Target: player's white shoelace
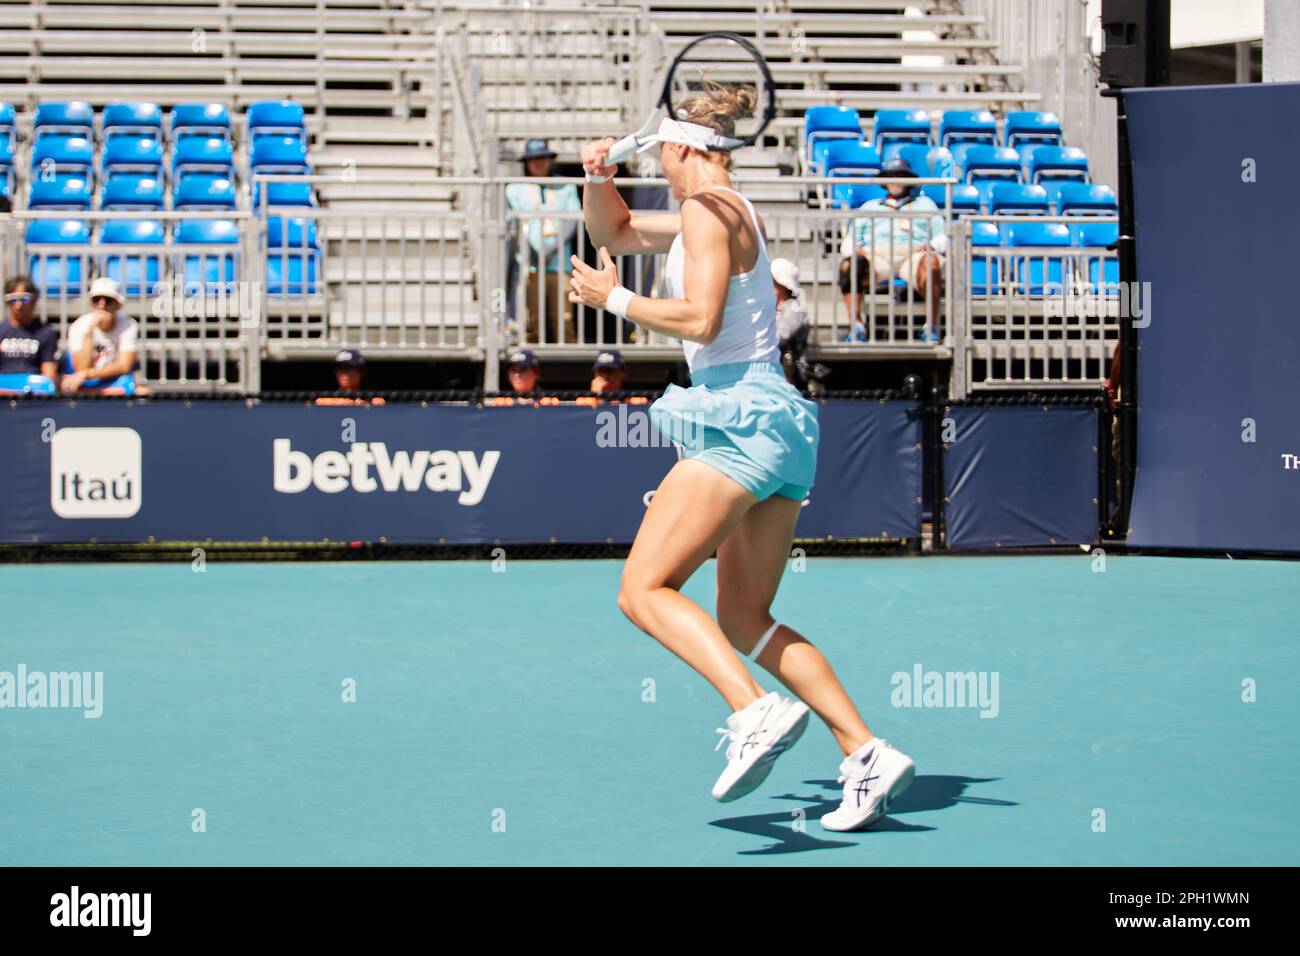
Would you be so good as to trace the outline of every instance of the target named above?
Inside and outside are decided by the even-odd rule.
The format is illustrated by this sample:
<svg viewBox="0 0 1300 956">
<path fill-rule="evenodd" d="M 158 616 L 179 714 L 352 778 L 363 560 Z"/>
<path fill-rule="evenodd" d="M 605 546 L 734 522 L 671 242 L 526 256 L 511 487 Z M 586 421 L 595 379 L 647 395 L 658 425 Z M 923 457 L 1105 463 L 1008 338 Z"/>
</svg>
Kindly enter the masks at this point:
<svg viewBox="0 0 1300 956">
<path fill-rule="evenodd" d="M 744 733 L 739 732 L 727 727 L 720 727 L 715 730 L 721 735 L 715 747 L 715 752 L 721 749 L 722 745 L 729 741 L 725 757 L 730 761 L 737 759 L 741 738 L 751 738 L 766 734 L 770 737 L 771 731 L 767 728 L 760 728 Z M 754 724 L 760 724 L 766 716 L 765 712 Z"/>
</svg>

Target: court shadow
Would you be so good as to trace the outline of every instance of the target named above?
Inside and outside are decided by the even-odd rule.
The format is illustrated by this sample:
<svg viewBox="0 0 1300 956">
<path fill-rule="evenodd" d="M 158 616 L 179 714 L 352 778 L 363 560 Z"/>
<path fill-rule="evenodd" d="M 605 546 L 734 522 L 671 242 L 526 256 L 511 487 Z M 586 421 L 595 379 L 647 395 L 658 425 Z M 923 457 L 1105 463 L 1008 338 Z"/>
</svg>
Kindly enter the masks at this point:
<svg viewBox="0 0 1300 956">
<path fill-rule="evenodd" d="M 833 779 L 815 779 L 802 782 L 831 792 L 827 795 L 780 794 L 771 798 L 806 804 L 793 810 L 771 812 L 711 821 L 710 825 L 758 836 L 774 841 L 762 848 L 740 851 L 740 855 L 763 855 L 793 853 L 858 846 L 858 838 L 879 832 L 922 832 L 934 830 L 934 826 L 904 822 L 895 817 L 902 814 L 945 809 L 961 802 L 993 806 L 1017 806 L 1016 802 L 970 795 L 965 792 L 970 785 L 993 782 L 999 778 L 979 778 L 945 775 L 920 775 L 892 807 L 889 815 L 868 831 L 846 834 L 833 834 L 820 828 L 819 818 L 839 806 L 841 786 Z"/>
</svg>

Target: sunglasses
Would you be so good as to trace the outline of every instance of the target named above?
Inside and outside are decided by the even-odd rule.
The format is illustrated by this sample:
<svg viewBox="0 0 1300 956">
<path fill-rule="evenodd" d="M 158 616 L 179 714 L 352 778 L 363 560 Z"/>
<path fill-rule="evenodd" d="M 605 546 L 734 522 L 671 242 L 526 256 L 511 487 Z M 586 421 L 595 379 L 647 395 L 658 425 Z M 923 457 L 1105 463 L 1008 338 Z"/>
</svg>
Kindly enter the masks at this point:
<svg viewBox="0 0 1300 956">
<path fill-rule="evenodd" d="M 24 293 L 16 294 L 5 294 L 5 303 L 19 303 L 26 304 L 34 301 L 34 295 L 30 293 Z"/>
</svg>

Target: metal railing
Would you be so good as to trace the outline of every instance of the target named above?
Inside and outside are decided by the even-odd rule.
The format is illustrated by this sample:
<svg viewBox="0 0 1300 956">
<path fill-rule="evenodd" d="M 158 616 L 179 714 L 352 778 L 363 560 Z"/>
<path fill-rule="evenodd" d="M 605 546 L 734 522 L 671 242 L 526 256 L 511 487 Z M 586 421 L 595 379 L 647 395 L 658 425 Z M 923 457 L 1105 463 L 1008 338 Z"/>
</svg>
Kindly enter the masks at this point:
<svg viewBox="0 0 1300 956">
<path fill-rule="evenodd" d="M 974 224 L 1117 222 L 1116 217 L 971 216 L 958 223 L 958 235 L 951 260 L 956 287 L 948 291 L 959 319 L 953 345 L 957 356 L 950 388 L 954 399 L 964 399 L 977 392 L 1031 388 L 1037 390 L 1084 390 L 1098 387 L 1106 377 L 1118 337 L 1121 301 L 1116 252 L 1111 248 L 1092 246 L 974 245 Z"/>
<path fill-rule="evenodd" d="M 800 270 L 801 299 L 811 327 L 810 340 L 817 354 L 842 356 L 889 355 L 910 351 L 946 356 L 947 317 L 942 297 L 922 298 L 916 282 L 887 282 L 896 271 L 906 276 L 921 267 L 942 279 L 929 287 L 950 285 L 943 259 L 913 227 L 924 221 L 949 241 L 952 179 L 908 179 L 907 183 L 944 185 L 945 206 L 932 212 L 796 208 L 762 213 L 770 256 L 790 259 Z M 567 302 L 569 256 L 575 252 L 594 262 L 581 212 L 565 208 L 509 209 L 503 201 L 502 252 L 483 263 L 485 269 L 502 269 L 484 293 L 501 306 L 489 315 L 501 346 L 522 345 L 545 354 L 582 353 L 609 347 L 628 350 L 629 357 L 662 358 L 680 355 L 678 342 L 586 306 Z M 663 296 L 666 254 L 614 257 L 621 283 L 641 295 Z M 832 183 L 838 186 L 899 181 L 864 177 L 783 177 L 780 182 L 794 187 Z M 866 273 L 843 265 L 854 252 L 857 225 L 866 240 L 858 254 L 875 264 L 877 282 L 865 288 Z M 519 178 L 498 180 L 501 193 L 512 184 L 580 188 L 582 181 L 558 177 L 542 179 Z M 618 179 L 626 187 L 666 187 L 663 179 Z M 878 228 L 881 221 L 898 222 L 898 226 Z"/>
<path fill-rule="evenodd" d="M 445 38 L 463 72 L 462 88 L 453 91 L 461 108 L 479 128 L 476 135 L 482 140 L 519 140 L 533 135 L 566 142 L 593 137 L 638 120 L 651 106 L 650 85 L 662 51 L 661 36 L 641 6 L 602 3 L 589 5 L 461 3 L 428 2 L 417 5 L 432 17 L 430 31 Z"/>
<path fill-rule="evenodd" d="M 468 209 L 361 210 L 266 205 L 249 212 L 29 212 L 0 217 L 3 276 L 32 272 L 46 291 L 37 308 L 61 332 L 88 307 L 84 297 L 94 275 L 113 274 L 127 285 L 128 312 L 140 319 L 144 374 L 154 386 L 256 391 L 261 361 L 328 357 L 343 347 L 360 347 L 372 358 L 450 358 L 482 364 L 484 382 L 495 383 L 503 353 L 520 344 L 552 357 L 589 358 L 602 348 L 617 347 L 631 360 L 673 360 L 682 354 L 678 342 L 567 299 L 570 252 L 594 262 L 581 211 L 562 208 L 508 208 L 506 188 L 513 183 L 580 186 L 580 179 L 441 177 Z M 1104 378 L 1119 326 L 1113 250 L 1091 247 L 972 246 L 973 223 L 1108 222 L 1114 217 L 950 216 L 950 195 L 942 211 L 778 208 L 762 212 L 770 257 L 787 257 L 798 266 L 813 356 L 836 359 L 909 357 L 953 360 L 950 393 L 956 398 L 994 389 L 1095 388 Z M 24 234 L 32 220 L 73 218 L 86 221 L 224 219 L 237 223 L 237 241 L 224 244 L 177 244 L 174 231 L 160 244 L 117 245 L 98 238 L 77 246 L 27 243 Z M 664 296 L 665 255 L 617 257 L 620 281 L 641 295 Z M 794 187 L 884 182 L 866 177 L 784 177 Z M 258 176 L 255 181 L 366 182 L 365 178 Z M 843 264 L 856 244 L 876 266 L 870 273 Z M 663 179 L 627 179 L 620 186 L 665 189 Z M 550 282 L 540 253 L 549 249 L 557 268 Z M 916 220 L 938 220 L 933 235 L 915 231 Z M 920 269 L 931 297 L 919 292 Z"/>
<path fill-rule="evenodd" d="M 154 386 L 185 388 L 205 387 L 220 391 L 251 392 L 259 391 L 262 301 L 253 278 L 257 265 L 255 224 L 248 213 L 63 211 L 57 212 L 18 212 L 0 217 L 0 282 L 19 274 L 31 275 L 42 292 L 35 309 L 39 319 L 55 328 L 64 343 L 71 323 L 90 309 L 86 296 L 93 278 L 104 274 L 117 279 L 126 300 L 122 311 L 139 322 L 140 376 Z M 238 239 L 222 243 L 104 243 L 94 229 L 96 224 L 114 219 L 151 220 L 168 224 L 185 220 L 219 219 L 235 222 Z M 84 220 L 92 229 L 89 243 L 27 243 L 24 231 L 34 220 Z"/>
</svg>

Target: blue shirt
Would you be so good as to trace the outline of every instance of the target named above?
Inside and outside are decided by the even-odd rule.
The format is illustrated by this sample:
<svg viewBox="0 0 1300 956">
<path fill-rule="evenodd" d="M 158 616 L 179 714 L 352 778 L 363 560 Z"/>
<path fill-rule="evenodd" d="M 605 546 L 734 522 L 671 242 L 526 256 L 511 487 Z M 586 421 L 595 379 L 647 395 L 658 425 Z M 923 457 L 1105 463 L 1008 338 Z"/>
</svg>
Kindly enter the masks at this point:
<svg viewBox="0 0 1300 956">
<path fill-rule="evenodd" d="M 547 219 L 540 217 L 525 219 L 525 229 L 531 251 L 528 260 L 529 271 L 536 272 L 542 262 L 547 272 L 569 272 L 569 260 L 573 250 L 572 239 L 577 227 L 577 219 Z M 532 212 L 548 210 L 582 212 L 582 202 L 574 184 L 547 186 L 529 183 L 509 183 L 506 188 L 506 203 L 509 210 Z M 522 269 L 524 259 L 522 252 L 517 255 L 516 260 Z"/>
<path fill-rule="evenodd" d="M 917 252 L 944 231 L 943 215 L 919 215 L 914 218 L 885 216 L 854 220 L 853 234 L 855 247 L 873 248 L 878 252 L 889 254 L 892 237 L 893 253 L 898 254 L 907 251 L 909 246 Z M 938 207 L 932 199 L 922 194 L 902 207 L 887 197 L 866 202 L 859 208 L 865 211 L 886 211 L 900 210 L 912 213 L 938 213 Z"/>
<path fill-rule="evenodd" d="M 47 324 L 36 321 L 29 327 L 16 326 L 10 318 L 0 319 L 0 374 L 41 374 L 41 364 L 56 361 L 58 338 L 57 331 Z"/>
</svg>

